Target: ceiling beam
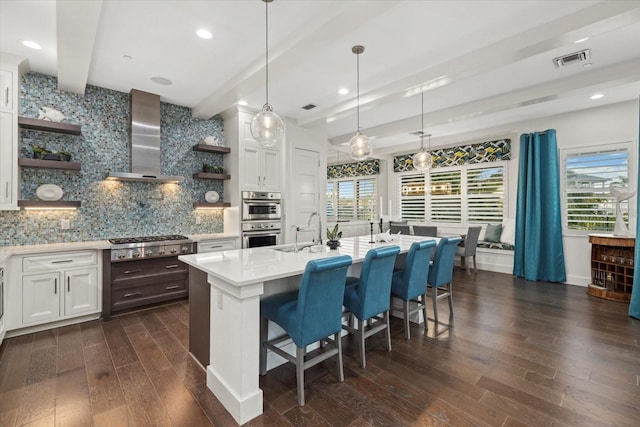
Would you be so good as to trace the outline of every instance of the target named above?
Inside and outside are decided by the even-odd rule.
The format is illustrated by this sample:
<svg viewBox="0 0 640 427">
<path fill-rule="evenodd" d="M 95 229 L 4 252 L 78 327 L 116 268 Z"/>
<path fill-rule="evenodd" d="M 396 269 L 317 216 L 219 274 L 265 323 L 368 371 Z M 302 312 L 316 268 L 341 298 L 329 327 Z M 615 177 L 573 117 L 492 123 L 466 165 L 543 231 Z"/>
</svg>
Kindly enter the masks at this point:
<svg viewBox="0 0 640 427">
<path fill-rule="evenodd" d="M 94 43 L 99 23 L 103 0 L 80 1 L 68 0 L 56 0 L 57 59 L 58 65 L 58 88 L 61 90 L 76 93 L 83 95 L 88 79 L 89 70 L 91 63 Z"/>
<path fill-rule="evenodd" d="M 338 7 L 334 8 L 331 15 L 314 18 L 315 28 L 306 27 L 307 37 L 300 38 L 300 31 L 297 27 L 287 38 L 288 44 L 269 50 L 270 61 L 269 66 L 270 75 L 283 75 L 287 71 L 299 64 L 300 59 L 312 52 L 331 44 L 335 39 L 353 32 L 355 22 L 361 25 L 382 15 L 390 9 L 397 6 L 398 2 L 341 2 Z M 193 115 L 197 118 L 209 118 L 230 108 L 240 99 L 249 95 L 257 89 L 265 86 L 264 63 L 264 58 L 259 58 L 255 65 L 232 81 L 222 85 L 223 89 L 210 94 L 193 109 Z"/>
<path fill-rule="evenodd" d="M 616 2 L 612 3 L 600 3 L 584 9 L 536 28 L 450 60 L 397 80 L 403 65 L 399 63 L 397 69 L 386 70 L 384 75 L 375 76 L 365 83 L 367 87 L 374 88 L 361 95 L 360 108 L 367 107 L 371 108 L 402 99 L 420 86 L 426 91 L 432 90 L 464 80 L 552 50 L 580 37 L 586 32 L 592 36 L 637 23 L 640 18 L 640 9 L 637 3 L 629 2 Z M 351 117 L 356 107 L 356 103 L 351 100 L 339 104 L 318 109 L 297 123 L 301 127 L 312 125 L 325 117 L 329 122 Z M 468 41 L 463 39 L 458 41 L 461 52 Z M 447 45 L 447 49 L 456 49 L 450 45 Z"/>
<path fill-rule="evenodd" d="M 591 94 L 593 90 L 598 90 L 617 85 L 635 82 L 640 82 L 640 75 L 636 72 L 640 67 L 640 59 L 638 59 L 568 77 L 506 93 L 426 113 L 424 127 L 430 128 L 459 121 L 467 120 L 472 117 L 478 117 L 550 101 L 556 99 L 566 98 L 580 94 Z M 369 136 L 378 139 L 405 134 L 416 130 L 420 116 L 416 116 L 381 125 L 362 129 L 361 132 Z M 353 132 L 328 139 L 332 145 L 339 145 L 347 143 L 353 135 Z"/>
</svg>

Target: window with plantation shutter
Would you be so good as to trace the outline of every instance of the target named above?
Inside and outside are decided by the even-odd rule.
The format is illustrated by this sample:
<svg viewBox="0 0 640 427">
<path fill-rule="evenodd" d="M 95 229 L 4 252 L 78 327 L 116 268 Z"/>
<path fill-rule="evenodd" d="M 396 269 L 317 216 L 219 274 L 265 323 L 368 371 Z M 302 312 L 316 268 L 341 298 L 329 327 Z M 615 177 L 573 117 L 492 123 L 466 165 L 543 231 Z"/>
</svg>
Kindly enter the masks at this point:
<svg viewBox="0 0 640 427">
<path fill-rule="evenodd" d="M 368 221 L 372 218 L 377 218 L 377 208 L 376 204 L 377 196 L 377 178 L 369 178 L 360 178 L 336 179 L 327 181 L 327 217 L 328 221 L 346 220 L 351 220 L 355 219 Z"/>
<path fill-rule="evenodd" d="M 446 171 L 436 172 L 432 171 L 430 174 L 430 218 L 432 222 L 460 223 L 462 220 L 462 194 L 461 190 L 462 180 L 462 171 L 459 169 L 451 169 Z"/>
<path fill-rule="evenodd" d="M 399 180 L 400 184 L 400 213 L 403 220 L 408 220 L 421 221 L 425 220 L 425 209 L 426 195 L 425 190 L 426 182 L 424 173 L 414 174 L 402 175 Z"/>
<path fill-rule="evenodd" d="M 376 183 L 375 179 L 360 179 L 356 180 L 357 190 L 357 219 L 368 221 L 376 217 Z"/>
<path fill-rule="evenodd" d="M 616 203 L 609 190 L 611 183 L 623 192 L 627 192 L 629 185 L 629 143 L 617 144 L 618 148 L 614 149 L 607 148 L 587 150 L 568 150 L 563 154 L 565 198 L 564 223 L 569 229 L 580 230 L 605 231 L 612 231 L 615 225 L 616 215 L 615 209 Z M 629 200 L 621 202 L 621 208 L 627 222 L 628 220 Z"/>
<path fill-rule="evenodd" d="M 471 168 L 466 171 L 467 195 L 467 223 L 501 223 L 503 219 L 504 201 L 504 167 L 486 167 L 484 168 Z"/>
</svg>

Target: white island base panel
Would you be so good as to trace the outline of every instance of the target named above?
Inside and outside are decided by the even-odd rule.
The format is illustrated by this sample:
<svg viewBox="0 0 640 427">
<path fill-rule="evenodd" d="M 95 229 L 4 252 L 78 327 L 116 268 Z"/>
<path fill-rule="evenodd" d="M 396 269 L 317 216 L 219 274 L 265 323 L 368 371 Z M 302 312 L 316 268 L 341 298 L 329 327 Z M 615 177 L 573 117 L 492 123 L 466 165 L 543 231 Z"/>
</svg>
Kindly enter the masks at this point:
<svg viewBox="0 0 640 427">
<path fill-rule="evenodd" d="M 211 303 L 210 318 L 211 330 L 210 353 L 210 364 L 207 368 L 207 386 L 240 425 L 260 415 L 263 411 L 263 393 L 259 386 L 259 327 L 260 297 L 264 289 L 263 282 L 241 287 L 234 286 L 212 275 L 208 275 L 208 281 L 211 286 Z"/>
</svg>

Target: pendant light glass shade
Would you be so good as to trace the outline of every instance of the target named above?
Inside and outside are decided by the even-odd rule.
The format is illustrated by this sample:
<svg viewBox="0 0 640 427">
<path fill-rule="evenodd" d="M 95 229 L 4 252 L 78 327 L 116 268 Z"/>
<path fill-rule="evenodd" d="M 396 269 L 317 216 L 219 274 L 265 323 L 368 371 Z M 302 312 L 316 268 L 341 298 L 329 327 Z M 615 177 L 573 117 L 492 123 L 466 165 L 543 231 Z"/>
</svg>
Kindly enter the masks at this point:
<svg viewBox="0 0 640 427">
<path fill-rule="evenodd" d="M 421 147 L 420 151 L 415 154 L 412 158 L 414 168 L 419 171 L 425 171 L 431 168 L 432 164 L 432 158 L 431 153 L 424 149 L 421 143 Z"/>
<path fill-rule="evenodd" d="M 352 159 L 359 161 L 367 159 L 371 155 L 372 151 L 369 137 L 359 132 L 357 132 L 355 136 L 351 138 L 349 145 L 350 147 L 350 155 Z"/>
<path fill-rule="evenodd" d="M 421 95 L 421 127 L 420 140 L 421 142 L 420 149 L 412 158 L 413 167 L 417 170 L 422 172 L 427 170 L 431 168 L 432 164 L 432 157 L 430 151 L 430 134 L 427 135 L 424 134 L 424 93 L 422 90 Z M 425 150 L 423 142 L 425 136 L 429 137 L 429 151 Z"/>
<path fill-rule="evenodd" d="M 283 120 L 274 112 L 272 107 L 269 103 L 268 98 L 268 85 L 269 83 L 268 72 L 268 4 L 274 0 L 261 0 L 265 3 L 266 37 L 266 63 L 265 67 L 266 77 L 266 101 L 261 112 L 255 115 L 251 121 L 250 130 L 253 138 L 263 146 L 267 147 L 276 145 L 280 142 L 284 135 L 285 128 Z"/>
<path fill-rule="evenodd" d="M 357 56 L 357 128 L 356 135 L 352 137 L 349 143 L 349 149 L 351 158 L 358 161 L 367 159 L 372 153 L 371 141 L 369 137 L 361 133 L 360 134 L 359 115 L 359 55 L 364 52 L 364 46 L 357 45 L 352 47 L 352 52 Z"/>
</svg>

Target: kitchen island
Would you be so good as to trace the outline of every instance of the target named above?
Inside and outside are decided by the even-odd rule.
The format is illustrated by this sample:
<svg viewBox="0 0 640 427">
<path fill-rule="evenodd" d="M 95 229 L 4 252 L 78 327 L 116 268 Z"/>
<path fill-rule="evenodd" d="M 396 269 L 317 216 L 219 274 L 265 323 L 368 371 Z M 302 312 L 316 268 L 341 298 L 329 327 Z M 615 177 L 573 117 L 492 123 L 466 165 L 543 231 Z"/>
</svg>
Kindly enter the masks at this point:
<svg viewBox="0 0 640 427">
<path fill-rule="evenodd" d="M 341 246 L 335 251 L 323 246 L 318 253 L 306 248 L 297 252 L 293 251 L 293 245 L 234 250 L 212 253 L 179 256 L 181 261 L 202 272 L 210 287 L 210 320 L 209 363 L 207 367 L 207 385 L 240 425 L 261 414 L 263 410 L 262 391 L 259 387 L 259 334 L 260 300 L 262 296 L 298 288 L 300 278 L 309 260 L 344 255 L 351 256 L 354 264 L 349 274 L 358 274 L 361 262 L 371 248 L 398 244 L 403 254 L 407 252 L 413 242 L 432 239 L 427 237 L 399 235 L 391 242 L 369 243 L 370 236 L 347 238 L 341 240 Z"/>
</svg>

